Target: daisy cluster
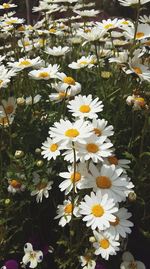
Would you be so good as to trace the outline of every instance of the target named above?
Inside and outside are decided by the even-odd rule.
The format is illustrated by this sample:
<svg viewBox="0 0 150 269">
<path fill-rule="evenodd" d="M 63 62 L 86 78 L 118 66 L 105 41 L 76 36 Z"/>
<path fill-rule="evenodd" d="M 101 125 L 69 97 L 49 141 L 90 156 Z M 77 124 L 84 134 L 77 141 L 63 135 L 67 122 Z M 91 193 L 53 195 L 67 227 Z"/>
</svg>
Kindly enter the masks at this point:
<svg viewBox="0 0 150 269">
<path fill-rule="evenodd" d="M 128 111 L 131 105 L 133 114 L 137 112 L 144 118 L 149 116 L 149 95 L 147 91 L 150 81 L 149 53 L 150 41 L 150 16 L 142 15 L 144 9 L 150 0 L 119 0 L 120 5 L 133 8 L 137 16 L 136 21 L 125 18 L 117 18 L 101 19 L 102 10 L 96 10 L 95 1 L 63 0 L 40 0 L 38 6 L 33 7 L 33 12 L 38 19 L 33 25 L 27 24 L 25 20 L 16 16 L 15 9 L 17 5 L 10 2 L 0 4 L 0 100 L 0 148 L 3 152 L 0 161 L 0 178 L 4 179 L 3 198 L 7 193 L 8 197 L 5 201 L 5 207 L 13 201 L 14 209 L 18 201 L 27 207 L 30 201 L 43 210 L 47 200 L 56 204 L 54 223 L 58 222 L 64 232 L 69 230 L 68 242 L 69 248 L 76 234 L 74 227 L 78 226 L 78 232 L 86 231 L 77 249 L 79 253 L 75 256 L 83 269 L 94 269 L 97 262 L 109 261 L 111 256 L 118 252 L 126 249 L 126 242 L 133 226 L 132 215 L 128 209 L 130 197 L 135 196 L 133 183 L 128 175 L 130 160 L 120 157 L 125 155 L 116 144 L 115 135 L 115 129 L 108 119 L 117 115 L 105 116 L 106 112 L 111 113 L 110 107 L 118 94 L 120 99 Z M 43 250 L 38 250 L 29 242 L 25 240 L 24 255 L 20 264 L 25 267 L 36 268 L 41 263 L 45 255 Z M 145 265 L 141 262 L 135 260 L 131 253 L 125 252 L 122 257 L 121 269 L 145 269 Z M 143 128 L 139 135 L 142 135 L 140 150 L 141 155 L 144 145 L 144 137 L 147 133 Z M 12 269 L 7 265 L 13 263 L 4 263 L 4 269 Z M 56 197 L 55 192 L 60 191 L 60 197 Z M 134 130 L 132 130 L 131 140 L 130 146 L 134 135 Z M 148 122 L 147 117 L 144 124 L 146 129 Z M 58 205 L 61 197 L 64 201 Z M 72 268 L 70 264 L 63 268 Z M 29 213 L 29 224 L 31 219 L 31 213 Z M 28 198 L 28 203 L 22 202 Z M 138 136 L 135 144 L 140 140 Z"/>
</svg>

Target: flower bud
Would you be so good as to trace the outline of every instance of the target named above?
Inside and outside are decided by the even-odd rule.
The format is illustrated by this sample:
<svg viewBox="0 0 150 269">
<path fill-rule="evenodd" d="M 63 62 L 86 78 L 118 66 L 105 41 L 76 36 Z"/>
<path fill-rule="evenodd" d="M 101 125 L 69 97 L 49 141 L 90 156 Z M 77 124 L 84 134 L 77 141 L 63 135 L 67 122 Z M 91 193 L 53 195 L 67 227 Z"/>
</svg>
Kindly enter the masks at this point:
<svg viewBox="0 0 150 269">
<path fill-rule="evenodd" d="M 17 105 L 22 106 L 25 104 L 25 100 L 24 97 L 20 97 L 18 98 L 17 99 Z"/>
<path fill-rule="evenodd" d="M 38 160 L 36 163 L 37 167 L 42 167 L 44 163 L 43 160 Z"/>
<path fill-rule="evenodd" d="M 17 157 L 18 159 L 23 157 L 24 156 L 24 152 L 20 150 L 16 150 L 15 155 L 16 159 Z"/>
<path fill-rule="evenodd" d="M 6 205 L 10 204 L 11 201 L 8 197 L 7 200 L 6 198 L 4 202 L 5 204 Z"/>
<path fill-rule="evenodd" d="M 128 198 L 130 202 L 135 202 L 137 197 L 136 193 L 135 192 L 131 192 L 128 194 Z"/>
<path fill-rule="evenodd" d="M 89 237 L 89 242 L 94 243 L 96 241 L 94 236 L 90 236 L 92 237 Z"/>
<path fill-rule="evenodd" d="M 41 153 L 41 149 L 40 148 L 36 148 L 35 151 L 36 154 L 40 154 Z"/>
</svg>

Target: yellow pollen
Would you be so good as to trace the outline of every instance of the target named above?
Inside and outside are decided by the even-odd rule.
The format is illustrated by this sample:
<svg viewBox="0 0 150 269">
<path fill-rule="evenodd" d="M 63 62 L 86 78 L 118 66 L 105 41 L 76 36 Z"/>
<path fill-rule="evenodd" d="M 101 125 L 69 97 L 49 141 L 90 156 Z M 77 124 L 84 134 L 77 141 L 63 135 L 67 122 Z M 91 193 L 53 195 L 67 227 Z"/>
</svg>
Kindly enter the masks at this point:
<svg viewBox="0 0 150 269">
<path fill-rule="evenodd" d="M 145 104 L 145 102 L 144 98 L 141 97 L 137 97 L 134 99 L 137 103 L 138 101 L 138 103 L 142 108 Z"/>
<path fill-rule="evenodd" d="M 31 252 L 30 255 L 30 259 L 35 259 L 36 257 L 36 252 Z"/>
<path fill-rule="evenodd" d="M 50 33 L 55 33 L 57 31 L 53 28 L 52 28 L 50 29 L 49 30 Z"/>
<path fill-rule="evenodd" d="M 109 156 L 111 157 L 108 157 L 108 160 L 110 164 L 118 165 L 118 161 L 117 157 L 113 156 Z"/>
<path fill-rule="evenodd" d="M 56 144 L 52 144 L 50 147 L 50 151 L 54 152 L 58 149 L 58 145 Z"/>
<path fill-rule="evenodd" d="M 25 27 L 23 25 L 19 27 L 16 29 L 19 31 L 24 31 L 25 29 Z"/>
<path fill-rule="evenodd" d="M 94 130 L 94 132 L 97 136 L 101 136 L 102 133 L 100 129 L 98 128 L 94 128 L 93 132 Z"/>
<path fill-rule="evenodd" d="M 71 176 L 71 180 L 72 182 L 76 182 L 80 181 L 81 177 L 81 174 L 78 172 L 74 173 L 76 174 L 72 173 Z"/>
<path fill-rule="evenodd" d="M 36 189 L 40 190 L 39 191 L 45 188 L 46 188 L 47 184 L 46 182 L 41 182 L 36 185 Z"/>
<path fill-rule="evenodd" d="M 49 77 L 49 73 L 47 72 L 40 72 L 38 75 L 39 78 L 45 78 Z"/>
<path fill-rule="evenodd" d="M 24 43 L 23 41 L 23 44 L 25 47 L 30 45 L 29 41 L 25 41 Z"/>
<path fill-rule="evenodd" d="M 74 138 L 78 136 L 79 134 L 78 130 L 76 129 L 69 129 L 65 132 L 65 136 L 72 138 Z"/>
<path fill-rule="evenodd" d="M 5 109 L 6 114 L 10 114 L 13 113 L 14 109 L 13 105 L 8 105 Z"/>
<path fill-rule="evenodd" d="M 102 189 L 109 189 L 110 188 L 112 184 L 110 179 L 108 178 L 110 177 L 102 176 L 98 176 L 96 179 L 97 188 L 98 187 Z"/>
<path fill-rule="evenodd" d="M 6 24 L 10 25 L 18 22 L 16 21 L 18 20 L 13 19 L 8 21 L 7 20 Z"/>
<path fill-rule="evenodd" d="M 141 68 L 137 67 L 134 67 L 133 69 L 136 74 L 142 74 L 142 72 Z"/>
<path fill-rule="evenodd" d="M 87 61 L 81 61 L 80 64 L 84 64 L 83 65 L 87 64 Z"/>
<path fill-rule="evenodd" d="M 101 239 L 99 243 L 100 247 L 103 247 L 101 248 L 105 249 L 109 248 L 110 244 L 108 240 L 106 239 L 102 239 L 102 241 Z"/>
<path fill-rule="evenodd" d="M 94 143 L 91 143 L 87 144 L 86 148 L 88 152 L 95 153 L 98 151 L 99 151 L 99 147 L 95 144 Z"/>
<path fill-rule="evenodd" d="M 122 21 L 122 24 L 127 25 L 130 23 L 128 21 L 124 21 L 123 23 Z"/>
<path fill-rule="evenodd" d="M 91 109 L 89 105 L 81 105 L 79 110 L 81 111 L 79 112 L 86 113 L 87 113 L 91 111 Z"/>
<path fill-rule="evenodd" d="M 98 204 L 95 204 L 92 208 L 91 210 L 93 215 L 96 217 L 100 217 L 103 216 L 104 212 L 104 210 L 102 206 Z"/>
<path fill-rule="evenodd" d="M 136 39 L 138 39 L 144 36 L 144 33 L 142 32 L 137 32 L 136 35 Z"/>
<path fill-rule="evenodd" d="M 91 32 L 91 29 L 85 29 L 84 32 L 86 33 Z"/>
<path fill-rule="evenodd" d="M 31 65 L 31 62 L 28 60 L 24 60 L 20 62 L 19 65 L 20 66 L 27 66 Z"/>
<path fill-rule="evenodd" d="M 22 184 L 18 181 L 18 180 L 14 179 L 9 182 L 9 183 L 12 187 L 16 189 L 20 188 Z"/>
<path fill-rule="evenodd" d="M 71 203 L 70 203 L 66 205 L 64 209 L 64 212 L 67 214 L 71 214 L 73 210 L 73 207 Z"/>
<path fill-rule="evenodd" d="M 104 27 L 105 29 L 109 29 L 113 27 L 114 25 L 110 23 L 110 24 L 105 25 Z"/>
<path fill-rule="evenodd" d="M 42 46 L 46 45 L 46 39 L 40 39 L 39 42 L 40 45 Z"/>
<path fill-rule="evenodd" d="M 0 86 L 3 82 L 3 80 L 0 80 Z"/>
<path fill-rule="evenodd" d="M 7 9 L 8 8 L 10 8 L 10 4 L 6 3 L 3 3 L 3 7 Z"/>
<path fill-rule="evenodd" d="M 71 77 L 65 77 L 63 80 L 63 82 L 68 84 L 71 85 L 75 85 L 75 80 Z"/>
<path fill-rule="evenodd" d="M 113 222 L 110 221 L 110 225 L 115 227 L 116 226 L 119 224 L 120 220 L 116 215 L 116 220 Z"/>
</svg>

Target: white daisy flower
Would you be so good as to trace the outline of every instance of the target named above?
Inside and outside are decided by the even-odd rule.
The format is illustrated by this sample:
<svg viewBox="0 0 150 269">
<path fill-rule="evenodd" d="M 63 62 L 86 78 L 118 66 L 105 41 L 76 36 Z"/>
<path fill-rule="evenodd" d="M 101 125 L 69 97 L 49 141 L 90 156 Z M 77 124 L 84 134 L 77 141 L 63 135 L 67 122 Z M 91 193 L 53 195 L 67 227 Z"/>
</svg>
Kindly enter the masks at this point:
<svg viewBox="0 0 150 269">
<path fill-rule="evenodd" d="M 81 69 L 86 67 L 90 68 L 94 66 L 97 62 L 96 56 L 95 55 L 91 55 L 86 57 L 84 56 L 82 56 L 79 60 L 78 58 L 77 62 L 73 62 L 67 66 L 69 66 L 69 68 L 74 69 Z"/>
<path fill-rule="evenodd" d="M 96 240 L 97 241 L 93 243 L 93 247 L 95 248 L 95 255 L 100 255 L 106 260 L 108 260 L 110 255 L 116 255 L 116 252 L 119 251 L 118 245 L 119 247 L 120 243 L 106 234 L 104 231 L 104 233 L 95 231 L 93 232 Z"/>
<path fill-rule="evenodd" d="M 121 167 L 124 171 L 125 173 L 125 169 L 129 169 L 130 168 L 129 163 L 130 165 L 131 161 L 126 159 L 118 159 L 115 155 L 111 155 L 113 156 L 110 156 L 103 161 L 108 165 L 112 165 L 112 164 L 117 166 L 117 168 Z"/>
<path fill-rule="evenodd" d="M 135 38 L 136 38 L 137 41 L 145 39 L 149 37 L 150 37 L 150 25 L 146 24 L 138 24 L 138 26 Z M 126 29 L 125 27 L 125 31 L 124 33 L 125 37 L 129 39 L 133 39 L 135 34 L 135 29 L 131 27 L 127 27 Z"/>
<path fill-rule="evenodd" d="M 93 100 L 92 97 L 91 93 L 90 95 L 86 96 L 79 95 L 74 98 L 74 100 L 69 101 L 69 103 L 67 107 L 69 108 L 69 112 L 71 112 L 74 117 L 85 118 L 89 118 L 91 119 L 96 118 L 98 117 L 97 113 L 102 111 L 103 109 L 103 105 L 101 100 L 100 102 L 98 97 Z"/>
<path fill-rule="evenodd" d="M 73 12 L 74 12 L 82 17 L 95 17 L 96 15 L 100 13 L 100 11 L 92 9 L 90 10 L 81 10 L 83 11 L 79 10 L 75 10 L 74 8 Z"/>
<path fill-rule="evenodd" d="M 58 215 L 53 219 L 59 219 L 60 217 L 59 225 L 63 227 L 68 223 L 71 221 L 72 215 L 76 216 L 76 217 L 80 216 L 78 207 L 76 206 L 77 200 L 78 198 L 75 199 L 74 203 L 73 205 L 70 197 L 68 198 L 70 199 L 64 200 L 63 205 L 58 205 L 57 208 L 57 213 Z"/>
<path fill-rule="evenodd" d="M 108 137 L 113 135 L 114 133 L 113 129 L 114 129 L 112 125 L 109 125 L 107 126 L 108 123 L 109 122 L 104 119 L 93 119 L 92 123 L 93 131 L 94 134 L 99 137 L 102 136 Z"/>
<path fill-rule="evenodd" d="M 84 31 L 83 29 L 79 29 L 77 32 L 77 35 L 82 37 L 85 41 L 83 44 L 84 45 L 88 42 L 92 42 L 100 39 L 105 35 L 106 31 L 107 30 L 104 30 L 99 27 L 92 27 L 94 28 L 87 30 L 89 31 Z"/>
<path fill-rule="evenodd" d="M 124 6 L 132 6 L 139 5 L 139 0 L 119 0 L 120 4 Z M 150 0 L 140 0 L 140 5 L 142 5 L 148 3 Z"/>
<path fill-rule="evenodd" d="M 74 187 L 76 193 L 77 191 L 77 189 L 81 189 L 83 188 L 82 183 L 83 182 L 85 178 L 89 178 L 89 181 L 91 177 L 89 173 L 88 172 L 86 164 L 80 163 L 76 165 L 76 170 L 74 174 L 74 166 L 69 166 L 68 169 L 69 172 L 63 172 L 59 173 L 59 176 L 66 179 L 59 185 L 60 190 L 63 191 L 65 190 L 65 195 L 67 195 Z"/>
<path fill-rule="evenodd" d="M 1 65 L 0 68 L 0 88 L 6 88 L 8 86 L 8 82 L 9 83 L 11 78 L 15 76 L 16 76 L 17 72 L 17 70 L 15 69 L 9 69 L 11 70 L 7 69 L 4 65 Z"/>
<path fill-rule="evenodd" d="M 22 259 L 22 263 L 25 265 L 27 265 L 28 263 L 29 268 L 36 268 L 39 262 L 40 263 L 41 263 L 43 259 L 43 252 L 39 250 L 33 250 L 33 247 L 31 243 L 26 243 L 24 247 L 24 250 L 25 254 Z"/>
<path fill-rule="evenodd" d="M 78 142 L 77 149 L 77 155 L 81 162 L 82 162 L 86 161 L 90 159 L 94 160 L 92 161 L 98 163 L 96 162 L 102 161 L 103 163 L 103 158 L 106 157 L 111 156 L 112 154 L 112 148 L 113 144 L 109 142 L 106 142 L 106 137 L 102 136 L 103 137 L 98 137 L 95 135 L 93 135 L 91 136 L 85 140 L 84 144 L 79 144 Z"/>
<path fill-rule="evenodd" d="M 117 239 L 118 240 L 121 235 L 122 238 L 126 238 L 128 236 L 126 235 L 131 233 L 131 228 L 129 227 L 133 227 L 133 223 L 132 222 L 128 220 L 132 215 L 126 208 L 120 208 L 118 212 L 116 214 L 115 212 L 116 220 L 114 222 L 110 222 L 110 226 L 107 230 L 106 232 L 112 237 Z"/>
<path fill-rule="evenodd" d="M 58 56 L 63 56 L 70 51 L 70 48 L 68 46 L 62 47 L 60 46 L 56 47 L 55 46 L 52 48 L 47 47 L 45 50 L 45 54 L 46 53 L 53 56 L 60 57 Z"/>
<path fill-rule="evenodd" d="M 144 16 L 140 16 L 139 20 L 141 23 L 150 24 L 150 16 L 142 15 Z"/>
<path fill-rule="evenodd" d="M 65 120 L 67 121 L 61 119 L 60 122 L 56 122 L 54 123 L 54 127 L 50 127 L 50 129 L 49 133 L 52 138 L 55 139 L 56 143 L 59 142 L 67 144 L 69 142 L 75 142 L 77 141 L 82 143 L 86 143 L 85 140 L 87 137 L 91 136 L 91 126 L 89 126 L 88 122 L 81 120 L 77 120 L 77 121 L 72 123 L 68 120 Z"/>
<path fill-rule="evenodd" d="M 0 5 L 0 9 L 10 9 L 16 7 L 17 7 L 17 5 L 8 3 L 2 3 L 4 4 Z"/>
<path fill-rule="evenodd" d="M 23 192 L 25 190 L 25 186 L 20 180 L 16 179 L 12 179 L 8 181 L 9 185 L 7 189 L 9 193 L 15 194 L 18 193 Z"/>
<path fill-rule="evenodd" d="M 17 17 L 9 17 L 11 18 L 6 18 L 2 23 L 2 24 L 4 27 L 7 26 L 12 26 L 18 24 L 23 24 L 25 20 Z"/>
<path fill-rule="evenodd" d="M 27 37 L 23 38 L 25 39 L 18 40 L 18 46 L 23 49 L 21 49 L 22 53 L 24 50 L 27 52 L 33 49 L 35 45 L 32 40 L 31 40 Z"/>
<path fill-rule="evenodd" d="M 113 19 L 102 20 L 102 22 L 98 22 L 97 25 L 102 29 L 106 31 L 116 28 L 120 25 L 120 20 L 117 18 Z"/>
<path fill-rule="evenodd" d="M 59 82 L 58 85 L 59 88 L 66 91 L 67 89 L 68 91 L 68 87 L 71 91 L 72 92 L 74 92 L 76 94 L 80 92 L 81 90 L 81 84 L 75 81 L 74 78 L 68 76 L 64 73 L 58 73 L 57 76 L 58 79 L 62 81 L 63 82 Z"/>
<path fill-rule="evenodd" d="M 44 62 L 40 59 L 39 55 L 38 57 L 34 58 L 36 59 L 22 58 L 18 60 L 20 61 L 11 63 L 9 61 L 8 66 L 9 66 L 15 69 L 15 68 L 18 69 L 23 69 L 28 68 L 34 66 L 38 66 L 42 64 Z"/>
<path fill-rule="evenodd" d="M 52 181 L 48 182 L 42 181 L 38 178 L 36 179 L 34 179 L 35 191 L 34 189 L 31 193 L 31 196 L 35 196 L 36 194 L 36 200 L 38 204 L 39 202 L 42 203 L 42 201 L 43 197 L 48 198 L 49 196 L 49 192 L 52 188 L 53 181 L 52 183 Z"/>
<path fill-rule="evenodd" d="M 0 105 L 0 111 L 2 115 L 1 116 L 1 117 L 12 116 L 14 113 L 15 115 L 15 113 L 17 106 L 16 99 L 13 97 L 9 97 L 8 100 L 4 100 L 4 99 L 1 101 L 3 105 Z"/>
<path fill-rule="evenodd" d="M 120 266 L 120 269 L 146 269 L 146 267 L 143 262 L 135 260 L 133 256 L 130 252 L 127 251 L 123 253 L 122 258 L 123 261 Z"/>
<path fill-rule="evenodd" d="M 100 191 L 102 195 L 106 194 L 107 192 L 108 197 L 113 199 L 115 203 L 123 201 L 126 199 L 126 191 L 130 190 L 130 185 L 128 180 L 126 174 L 123 174 L 123 170 L 122 168 L 118 168 L 117 169 L 115 165 L 110 165 L 110 166 L 103 164 L 100 168 L 92 163 L 90 163 L 89 168 L 89 170 L 92 176 L 92 180 L 86 179 L 84 185 L 85 183 L 85 188 L 93 188 L 94 191 Z"/>
<path fill-rule="evenodd" d="M 56 78 L 57 77 L 58 69 L 59 71 L 59 66 L 57 64 L 51 65 L 51 64 L 47 66 L 49 67 L 38 69 L 40 70 L 34 70 L 30 72 L 29 71 L 29 76 L 36 80 L 42 80 L 40 79 L 47 80 L 48 80 L 52 78 Z"/>
<path fill-rule="evenodd" d="M 94 230 L 97 228 L 100 230 L 104 230 L 110 227 L 110 221 L 114 222 L 116 218 L 113 214 L 118 211 L 118 210 L 117 206 L 116 208 L 113 199 L 108 199 L 108 195 L 106 193 L 103 197 L 100 192 L 97 192 L 96 194 L 93 192 L 91 192 L 90 196 L 88 195 L 87 194 L 84 198 L 85 202 L 81 202 L 79 207 L 80 209 L 80 211 L 79 211 L 81 215 L 86 215 L 83 217 L 83 221 L 86 221 L 86 226 L 89 227 L 91 226 L 92 230 Z"/>
<path fill-rule="evenodd" d="M 81 265 L 83 268 L 84 269 L 95 269 L 96 263 L 92 258 L 90 254 L 87 253 L 86 255 L 82 256 L 80 256 L 80 259 Z"/>
<path fill-rule="evenodd" d="M 56 143 L 54 140 L 49 137 L 48 137 L 46 141 L 43 143 L 42 144 L 42 148 L 41 146 L 42 151 L 41 153 L 43 156 L 44 159 L 45 157 L 48 161 L 53 158 L 55 161 L 58 155 L 59 157 L 60 153 L 60 143 Z"/>
</svg>

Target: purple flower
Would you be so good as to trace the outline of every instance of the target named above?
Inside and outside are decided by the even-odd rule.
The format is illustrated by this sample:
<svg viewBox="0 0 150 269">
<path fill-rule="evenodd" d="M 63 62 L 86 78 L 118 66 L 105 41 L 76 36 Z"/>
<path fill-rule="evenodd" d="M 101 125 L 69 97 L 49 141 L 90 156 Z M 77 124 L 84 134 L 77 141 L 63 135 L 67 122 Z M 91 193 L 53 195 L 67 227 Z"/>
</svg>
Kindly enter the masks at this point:
<svg viewBox="0 0 150 269">
<path fill-rule="evenodd" d="M 97 262 L 96 265 L 95 269 L 107 269 L 105 265 L 103 263 L 99 262 Z"/>
<path fill-rule="evenodd" d="M 4 265 L 7 269 L 18 269 L 18 262 L 15 260 L 9 260 L 5 262 Z"/>
</svg>

